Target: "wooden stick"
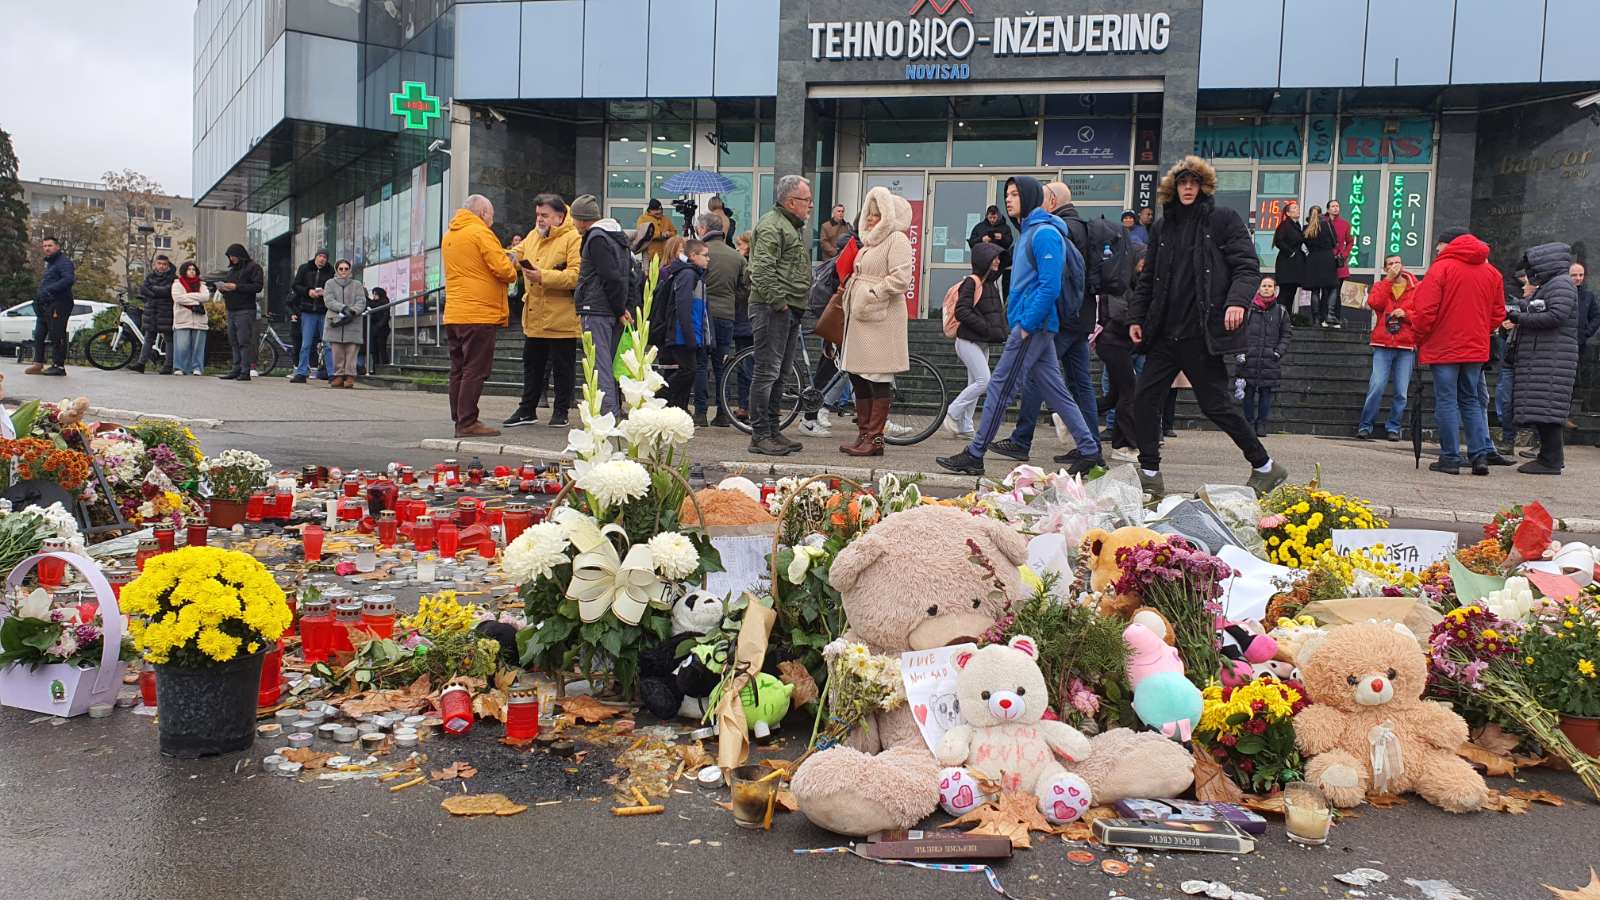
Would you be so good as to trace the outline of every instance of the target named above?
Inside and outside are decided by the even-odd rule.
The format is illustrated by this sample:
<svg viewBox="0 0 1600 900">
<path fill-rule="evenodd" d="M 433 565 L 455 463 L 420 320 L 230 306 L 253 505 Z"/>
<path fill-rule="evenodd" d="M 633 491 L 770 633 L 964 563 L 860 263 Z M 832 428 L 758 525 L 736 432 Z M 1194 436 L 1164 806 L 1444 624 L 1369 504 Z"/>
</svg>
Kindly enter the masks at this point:
<svg viewBox="0 0 1600 900">
<path fill-rule="evenodd" d="M 659 814 L 664 812 L 665 808 L 663 805 L 640 805 L 640 806 L 612 808 L 613 815 L 624 817 Z"/>
<path fill-rule="evenodd" d="M 388 788 L 389 792 L 398 792 L 422 783 L 426 780 L 426 776 L 419 776 L 408 781 Z"/>
</svg>

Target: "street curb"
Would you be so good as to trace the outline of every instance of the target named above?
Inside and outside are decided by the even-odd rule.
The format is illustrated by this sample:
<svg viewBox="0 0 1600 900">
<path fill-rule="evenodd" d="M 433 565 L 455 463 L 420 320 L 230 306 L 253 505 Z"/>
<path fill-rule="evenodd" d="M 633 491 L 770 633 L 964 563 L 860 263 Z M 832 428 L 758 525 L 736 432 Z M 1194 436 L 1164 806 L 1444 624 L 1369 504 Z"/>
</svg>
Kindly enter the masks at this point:
<svg viewBox="0 0 1600 900">
<path fill-rule="evenodd" d="M 981 479 L 974 477 L 912 471 L 888 467 L 876 468 L 798 463 L 773 463 L 739 460 L 717 462 L 716 466 L 734 475 L 740 475 L 756 480 L 764 478 L 805 477 L 821 474 L 839 475 L 853 479 L 863 484 L 875 484 L 881 475 L 892 472 L 905 480 L 919 477 L 919 483 L 932 487 L 947 488 L 965 492 L 981 487 Z"/>
<path fill-rule="evenodd" d="M 566 454 L 546 448 L 515 444 L 503 444 L 477 440 L 455 439 L 424 439 L 417 444 L 420 449 L 456 453 L 480 455 L 506 455 L 519 457 L 523 459 L 558 457 L 564 461 L 569 459 Z"/>
</svg>

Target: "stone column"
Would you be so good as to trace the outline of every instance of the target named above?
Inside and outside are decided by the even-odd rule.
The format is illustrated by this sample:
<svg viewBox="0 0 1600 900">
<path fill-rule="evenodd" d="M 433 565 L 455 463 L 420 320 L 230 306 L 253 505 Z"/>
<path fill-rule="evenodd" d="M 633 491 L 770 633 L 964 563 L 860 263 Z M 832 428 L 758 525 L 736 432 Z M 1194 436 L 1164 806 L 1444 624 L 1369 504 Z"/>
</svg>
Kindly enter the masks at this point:
<svg viewBox="0 0 1600 900">
<path fill-rule="evenodd" d="M 1475 172 L 1478 123 L 1479 113 L 1473 110 L 1459 112 L 1447 111 L 1441 115 L 1436 178 L 1433 189 L 1433 232 L 1436 236 L 1442 229 L 1454 227 L 1470 227 L 1472 223 L 1472 197 Z"/>
</svg>

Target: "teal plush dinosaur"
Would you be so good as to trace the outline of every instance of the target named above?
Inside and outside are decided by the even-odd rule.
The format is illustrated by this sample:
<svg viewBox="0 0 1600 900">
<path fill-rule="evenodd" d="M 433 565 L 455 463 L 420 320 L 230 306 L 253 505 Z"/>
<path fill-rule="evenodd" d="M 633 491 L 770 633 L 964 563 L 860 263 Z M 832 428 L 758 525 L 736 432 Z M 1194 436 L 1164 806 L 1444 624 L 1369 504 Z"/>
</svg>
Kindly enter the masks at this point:
<svg viewBox="0 0 1600 900">
<path fill-rule="evenodd" d="M 790 710 L 793 686 L 772 675 L 763 672 L 756 674 L 742 689 L 740 695 L 745 714 L 747 727 L 756 738 L 766 738 L 781 722 Z M 700 658 L 702 664 L 712 671 L 720 673 L 724 667 L 714 645 L 698 645 L 690 651 Z M 721 696 L 723 686 L 720 682 L 710 695 L 706 707 L 708 719 L 712 716 Z"/>
</svg>

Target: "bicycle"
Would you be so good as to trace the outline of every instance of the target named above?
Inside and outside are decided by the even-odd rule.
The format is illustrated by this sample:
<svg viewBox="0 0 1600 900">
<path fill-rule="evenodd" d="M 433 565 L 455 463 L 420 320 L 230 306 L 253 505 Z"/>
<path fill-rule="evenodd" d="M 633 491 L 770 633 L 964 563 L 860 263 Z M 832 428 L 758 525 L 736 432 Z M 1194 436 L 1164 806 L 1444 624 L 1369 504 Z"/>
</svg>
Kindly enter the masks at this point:
<svg viewBox="0 0 1600 900">
<path fill-rule="evenodd" d="M 127 310 L 120 311 L 119 324 L 115 327 L 104 329 L 90 336 L 84 347 L 86 359 L 95 368 L 106 371 L 113 371 L 128 366 L 136 357 L 142 359 L 147 338 Z M 167 359 L 167 351 L 164 334 L 157 333 L 151 357 L 163 361 Z"/>
<path fill-rule="evenodd" d="M 938 430 L 948 409 L 950 397 L 939 370 L 923 357 L 910 354 L 908 371 L 895 374 L 891 416 L 884 432 L 884 443 L 899 446 L 915 445 Z M 782 377 L 784 386 L 778 415 L 780 428 L 787 428 L 804 411 L 812 415 L 822 407 L 823 399 L 848 382 L 848 374 L 840 369 L 820 390 L 812 385 L 812 364 L 806 341 L 801 339 L 799 359 Z M 738 402 L 740 372 L 752 381 L 755 348 L 747 348 L 728 358 L 717 394 L 719 407 L 728 411 L 735 428 L 748 435 L 752 430 L 747 415 L 734 415 L 735 411 L 744 409 L 744 404 Z"/>
</svg>

